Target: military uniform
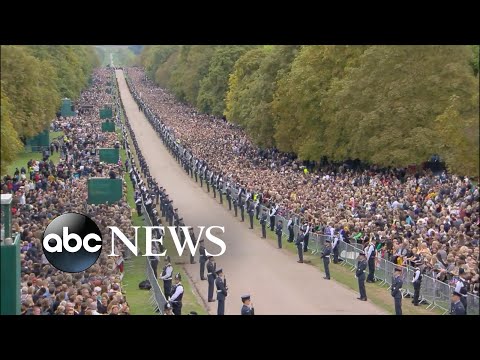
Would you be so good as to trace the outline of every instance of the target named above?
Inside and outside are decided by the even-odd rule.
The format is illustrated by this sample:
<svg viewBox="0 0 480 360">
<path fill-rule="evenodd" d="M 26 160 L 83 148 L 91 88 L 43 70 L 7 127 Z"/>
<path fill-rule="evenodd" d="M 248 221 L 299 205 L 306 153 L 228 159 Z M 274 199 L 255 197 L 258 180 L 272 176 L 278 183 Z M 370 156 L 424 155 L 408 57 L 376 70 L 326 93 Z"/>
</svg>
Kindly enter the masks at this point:
<svg viewBox="0 0 480 360">
<path fill-rule="evenodd" d="M 266 209 L 264 209 L 264 210 L 261 217 L 260 222 L 262 230 L 262 238 L 266 238 L 266 230 L 267 216 Z"/>
<path fill-rule="evenodd" d="M 324 279 L 326 279 L 330 280 L 330 276 L 329 265 L 330 261 L 331 249 L 330 245 L 331 241 L 330 239 L 327 239 L 326 242 L 324 249 L 322 250 L 321 257 L 323 260 L 325 275 Z"/>
<path fill-rule="evenodd" d="M 287 241 L 289 242 L 293 242 L 294 240 L 294 224 L 292 219 L 289 219 L 288 224 L 287 222 L 287 227 L 289 232 L 289 236 Z"/>
<path fill-rule="evenodd" d="M 213 299 L 214 285 L 214 284 L 216 276 L 216 263 L 210 259 L 213 259 L 213 256 L 209 256 L 209 260 L 207 263 L 207 270 L 208 290 L 208 302 L 212 302 L 216 300 Z"/>
<path fill-rule="evenodd" d="M 457 299 L 453 301 L 452 302 L 451 304 L 450 315 L 466 315 L 466 310 L 461 301 L 462 295 L 460 292 L 454 291 L 453 294 Z"/>
<path fill-rule="evenodd" d="M 233 200 L 233 203 L 235 216 L 236 218 L 238 214 L 238 201 L 235 197 Z"/>
<path fill-rule="evenodd" d="M 301 232 L 299 232 L 297 236 L 297 239 L 295 243 L 296 247 L 297 247 L 297 251 L 299 259 L 297 262 L 302 263 L 303 263 L 303 246 L 304 234 Z"/>
<path fill-rule="evenodd" d="M 395 314 L 398 315 L 402 315 L 402 298 L 401 289 L 403 285 L 403 282 L 401 276 L 402 269 L 400 268 L 396 268 L 395 271 L 395 275 L 392 281 L 391 294 L 391 295 L 394 299 L 395 309 Z"/>
<path fill-rule="evenodd" d="M 250 306 L 245 303 L 249 300 L 250 300 L 250 295 L 244 295 L 241 297 L 243 304 L 241 310 L 241 315 L 254 315 L 254 310 L 253 306 Z"/>
<path fill-rule="evenodd" d="M 356 272 L 356 277 L 358 281 L 359 291 L 360 295 L 359 300 L 366 301 L 367 299 L 366 291 L 365 286 L 365 280 L 366 278 L 365 271 L 367 267 L 367 262 L 365 258 L 365 253 L 361 252 L 358 260 Z"/>
<path fill-rule="evenodd" d="M 241 222 L 244 222 L 244 217 L 245 203 L 243 198 L 242 195 L 239 195 L 239 203 L 241 219 Z"/>
<path fill-rule="evenodd" d="M 219 269 L 216 271 L 217 277 L 215 280 L 215 283 L 217 291 L 217 300 L 218 306 L 217 311 L 217 315 L 224 315 L 225 307 L 225 300 L 228 294 L 227 292 L 228 288 L 225 281 L 221 278 L 220 274 L 222 273 L 222 269 Z"/>
<path fill-rule="evenodd" d="M 200 276 L 201 280 L 206 280 L 204 273 L 205 271 L 205 266 L 207 259 L 205 246 L 204 248 L 204 241 L 202 240 L 200 241 L 199 252 L 199 256 L 200 272 Z"/>
<path fill-rule="evenodd" d="M 335 236 L 333 240 L 332 249 L 334 258 L 333 262 L 336 264 L 340 262 L 339 259 L 339 237 L 337 236 Z"/>
<path fill-rule="evenodd" d="M 248 209 L 248 213 L 250 222 L 250 229 L 253 229 L 253 221 L 255 209 L 255 206 L 253 202 L 250 202 Z"/>
<path fill-rule="evenodd" d="M 307 252 L 308 250 L 308 245 L 310 233 L 310 227 L 308 223 L 307 222 L 304 226 L 303 230 L 304 232 L 304 252 Z"/>
<path fill-rule="evenodd" d="M 420 268 L 417 267 L 415 270 L 414 277 L 412 281 L 414 289 L 414 295 L 412 303 L 416 306 L 418 306 L 419 302 L 420 292 L 422 277 L 421 271 Z"/>
<path fill-rule="evenodd" d="M 367 258 L 369 273 L 367 278 L 367 282 L 371 283 L 375 282 L 374 271 L 375 273 L 375 261 L 376 255 L 375 242 L 371 243 L 368 248 L 367 257 Z"/>
<path fill-rule="evenodd" d="M 278 247 L 280 250 L 282 247 L 282 240 L 283 228 L 283 224 L 280 220 L 276 226 L 276 231 Z"/>
<path fill-rule="evenodd" d="M 229 211 L 231 211 L 232 207 L 231 190 L 229 186 L 227 184 L 226 194 L 227 202 L 228 200 Z"/>
<path fill-rule="evenodd" d="M 277 207 L 273 204 L 272 203 L 271 208 L 269 213 L 270 221 L 270 227 L 271 231 L 274 231 L 275 229 L 275 218 L 278 207 Z"/>
</svg>

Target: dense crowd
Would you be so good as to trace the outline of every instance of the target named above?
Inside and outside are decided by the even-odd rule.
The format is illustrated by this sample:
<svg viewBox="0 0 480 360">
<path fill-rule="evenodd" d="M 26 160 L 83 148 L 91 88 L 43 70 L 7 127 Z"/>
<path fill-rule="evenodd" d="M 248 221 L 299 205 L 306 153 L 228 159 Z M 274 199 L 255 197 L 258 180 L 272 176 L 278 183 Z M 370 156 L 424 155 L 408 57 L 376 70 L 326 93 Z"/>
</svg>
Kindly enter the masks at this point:
<svg viewBox="0 0 480 360">
<path fill-rule="evenodd" d="M 5 176 L 1 179 L 1 192 L 13 194 L 12 209 L 12 231 L 20 233 L 21 247 L 21 314 L 44 315 L 70 315 L 129 314 L 130 310 L 121 286 L 125 249 L 122 243 L 117 242 L 115 253 L 123 255 L 116 258 L 107 256 L 111 251 L 110 235 L 107 226 L 117 226 L 128 236 L 133 236 L 131 225 L 131 209 L 128 205 L 124 195 L 121 201 L 113 204 L 87 205 L 87 178 L 92 177 L 104 177 L 111 178 L 122 177 L 123 172 L 121 164 L 107 164 L 99 162 L 98 149 L 119 147 L 117 133 L 102 133 L 99 115 L 100 107 L 118 101 L 107 92 L 108 82 L 112 82 L 112 72 L 107 69 L 94 70 L 92 77 L 92 86 L 82 93 L 76 105 L 78 115 L 67 118 L 58 118 L 54 121 L 53 128 L 64 133 L 63 139 L 51 145 L 50 151 L 60 152 L 60 160 L 56 165 L 48 158 L 48 154 L 40 161 L 31 160 L 13 174 Z M 102 254 L 95 265 L 81 273 L 64 273 L 51 266 L 43 253 L 41 242 L 43 232 L 51 220 L 66 212 L 77 212 L 86 214 L 94 220 L 101 230 L 104 242 Z"/>
<path fill-rule="evenodd" d="M 197 112 L 194 108 L 176 101 L 173 95 L 149 81 L 141 69 L 132 67 L 128 72 L 131 86 L 138 95 L 142 106 L 147 106 L 162 123 L 166 130 L 193 155 L 192 161 L 199 160 L 207 165 L 211 171 L 221 175 L 230 182 L 252 194 L 260 194 L 263 204 L 271 207 L 278 206 L 280 214 L 287 218 L 301 219 L 298 225 L 308 227 L 312 233 L 331 233 L 331 229 L 346 242 L 357 242 L 366 245 L 375 239 L 379 255 L 400 265 L 410 264 L 421 267 L 424 273 L 446 282 L 454 282 L 459 274 L 459 269 L 463 267 L 470 284 L 470 291 L 478 294 L 479 278 L 479 186 L 474 184 L 471 179 L 450 174 L 445 171 L 435 172 L 421 169 L 411 172 L 407 169 L 395 168 L 384 169 L 350 162 L 332 164 L 325 163 L 315 168 L 299 161 L 291 154 L 286 154 L 274 149 L 261 149 L 252 144 L 243 130 L 224 119 Z"/>
</svg>

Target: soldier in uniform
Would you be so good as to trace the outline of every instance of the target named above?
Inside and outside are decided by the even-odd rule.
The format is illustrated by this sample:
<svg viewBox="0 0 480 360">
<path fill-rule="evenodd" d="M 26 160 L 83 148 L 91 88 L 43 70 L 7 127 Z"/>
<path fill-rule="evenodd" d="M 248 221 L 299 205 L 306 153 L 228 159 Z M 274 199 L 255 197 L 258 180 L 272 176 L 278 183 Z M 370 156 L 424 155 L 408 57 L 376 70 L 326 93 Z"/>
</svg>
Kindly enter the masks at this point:
<svg viewBox="0 0 480 360">
<path fill-rule="evenodd" d="M 178 272 L 175 276 L 175 284 L 172 288 L 171 297 L 170 295 L 169 301 L 172 305 L 172 308 L 174 315 L 181 315 L 182 304 L 182 300 L 184 291 L 183 285 L 181 283 L 181 276 Z"/>
<path fill-rule="evenodd" d="M 243 304 L 241 310 L 241 315 L 254 315 L 254 309 L 252 301 L 251 303 L 251 299 L 250 295 L 242 295 L 241 298 Z"/>
<path fill-rule="evenodd" d="M 367 301 L 367 298 L 365 286 L 365 280 L 366 278 L 365 271 L 367 267 L 367 263 L 366 259 L 365 254 L 362 250 L 359 254 L 358 259 L 356 272 L 355 277 L 357 278 L 358 282 L 360 297 L 356 298 L 359 300 L 363 301 Z"/>
<path fill-rule="evenodd" d="M 276 226 L 276 230 L 275 232 L 277 236 L 278 248 L 280 249 L 282 248 L 282 244 L 283 226 L 283 222 L 280 220 L 279 220 Z"/>
<path fill-rule="evenodd" d="M 208 289 L 208 302 L 214 302 L 213 296 L 214 288 L 214 284 L 216 276 L 216 264 L 213 256 L 208 256 L 207 269 Z"/>
<path fill-rule="evenodd" d="M 228 294 L 228 292 L 227 294 L 228 288 L 226 284 L 226 280 L 224 280 L 223 270 L 221 268 L 215 271 L 217 276 L 215 280 L 216 290 L 217 288 L 217 303 L 218 301 L 217 315 L 224 315 L 225 307 L 225 300 Z"/>
<path fill-rule="evenodd" d="M 369 273 L 366 281 L 369 283 L 374 283 L 375 281 L 374 273 L 375 271 L 376 247 L 375 249 L 376 242 L 376 238 L 372 237 L 369 244 L 367 252 L 367 258 Z"/>
<path fill-rule="evenodd" d="M 204 171 L 201 169 L 200 168 L 200 172 L 199 176 L 200 174 L 199 178 L 200 177 L 201 186 L 203 189 L 203 185 Z"/>
<path fill-rule="evenodd" d="M 451 298 L 451 308 L 450 315 L 466 315 L 466 310 L 461 301 L 461 299 L 463 295 L 460 293 L 456 291 L 454 291 Z"/>
<path fill-rule="evenodd" d="M 261 226 L 262 230 L 262 238 L 266 238 L 266 232 L 267 214 L 267 209 L 265 208 L 264 207 L 260 221 Z"/>
<path fill-rule="evenodd" d="M 204 240 L 203 239 L 199 241 L 200 245 L 199 246 L 199 256 L 200 272 L 200 276 L 201 280 L 206 280 L 204 273 L 205 271 L 205 265 L 207 260 L 206 251 L 204 244 Z"/>
<path fill-rule="evenodd" d="M 238 198 L 239 202 L 240 212 L 241 218 L 241 222 L 244 222 L 244 216 L 245 206 L 245 202 L 242 194 L 240 194 Z"/>
<path fill-rule="evenodd" d="M 323 260 L 325 275 L 324 279 L 330 280 L 330 274 L 329 267 L 331 251 L 331 239 L 327 237 L 325 245 L 321 253 L 321 257 Z"/>
<path fill-rule="evenodd" d="M 233 202 L 235 217 L 237 217 L 238 213 L 238 202 L 237 198 L 235 198 L 234 197 Z"/>
<path fill-rule="evenodd" d="M 190 237 L 194 246 L 196 246 L 197 240 L 196 235 L 195 237 L 194 231 L 192 226 L 189 226 L 189 231 Z M 194 257 L 194 255 L 190 254 L 190 264 L 194 264 L 196 263 Z M 183 230 L 182 233 L 183 235 Z"/>
<path fill-rule="evenodd" d="M 412 302 L 414 306 L 418 306 L 419 304 L 420 290 L 421 286 L 422 276 L 421 271 L 418 265 L 417 265 L 415 269 L 414 277 L 412 281 L 414 289 L 414 296 Z"/>
<path fill-rule="evenodd" d="M 274 203 L 272 203 L 270 209 L 269 215 L 270 219 L 270 227 L 271 231 L 274 231 L 275 229 L 275 217 L 277 210 L 277 208 Z"/>
<path fill-rule="evenodd" d="M 287 228 L 289 232 L 289 236 L 287 241 L 289 242 L 293 242 L 294 240 L 294 225 L 293 220 L 294 219 L 290 218 L 287 224 Z"/>
<path fill-rule="evenodd" d="M 303 245 L 304 235 L 302 231 L 299 231 L 297 237 L 295 244 L 297 248 L 297 251 L 299 259 L 297 262 L 299 263 L 303 263 Z"/>
<path fill-rule="evenodd" d="M 465 278 L 465 269 L 463 268 L 459 268 L 459 278 L 455 286 L 455 291 L 460 294 L 461 294 L 460 300 L 466 312 L 467 310 L 468 282 Z"/>
<path fill-rule="evenodd" d="M 216 187 L 217 183 L 216 180 L 218 179 L 218 175 L 214 175 L 216 174 L 212 172 L 211 178 L 210 179 L 213 191 L 214 198 L 216 198 L 216 191 L 217 185 Z"/>
<path fill-rule="evenodd" d="M 220 177 L 217 183 L 218 190 L 220 199 L 220 204 L 223 204 L 223 178 L 220 174 Z"/>
<path fill-rule="evenodd" d="M 397 267 L 395 270 L 393 280 L 392 279 L 391 296 L 394 298 L 395 310 L 396 315 L 402 315 L 402 294 L 400 290 L 403 286 L 403 282 L 401 276 L 402 272 L 402 268 Z"/>
<path fill-rule="evenodd" d="M 250 223 L 250 229 L 253 229 L 253 220 L 255 212 L 255 206 L 253 202 L 250 202 L 248 210 L 248 212 Z"/>
<path fill-rule="evenodd" d="M 231 190 L 229 186 L 227 184 L 226 192 L 227 202 L 228 200 L 229 211 L 231 211 L 232 207 L 232 205 L 231 200 L 232 202 L 231 195 Z"/>
<path fill-rule="evenodd" d="M 173 268 L 170 262 L 170 256 L 166 256 L 165 258 L 165 262 L 166 264 L 163 269 L 162 272 L 160 279 L 162 279 L 164 284 L 164 295 L 168 297 L 171 292 L 172 282 L 172 278 Z"/>
<path fill-rule="evenodd" d="M 205 180 L 207 186 L 207 190 L 209 194 L 210 192 L 210 181 L 212 172 L 208 171 L 207 172 L 206 174 L 207 176 Z"/>
</svg>

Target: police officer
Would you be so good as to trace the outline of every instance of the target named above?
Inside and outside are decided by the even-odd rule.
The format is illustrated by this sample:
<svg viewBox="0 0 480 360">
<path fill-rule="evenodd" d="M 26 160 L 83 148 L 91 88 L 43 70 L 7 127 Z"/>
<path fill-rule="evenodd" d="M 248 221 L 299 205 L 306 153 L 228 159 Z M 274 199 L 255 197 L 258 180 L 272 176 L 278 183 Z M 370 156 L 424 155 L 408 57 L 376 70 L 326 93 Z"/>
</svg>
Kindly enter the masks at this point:
<svg viewBox="0 0 480 360">
<path fill-rule="evenodd" d="M 394 299 L 395 309 L 395 314 L 398 315 L 402 315 L 402 295 L 400 290 L 403 286 L 403 282 L 401 276 L 402 272 L 402 268 L 396 267 L 395 270 L 393 280 L 392 279 L 391 295 Z"/>
<path fill-rule="evenodd" d="M 365 280 L 366 278 L 365 271 L 367 267 L 367 263 L 366 259 L 365 254 L 362 250 L 359 254 L 358 259 L 356 272 L 355 277 L 357 278 L 358 282 L 360 297 L 356 298 L 359 300 L 363 301 L 367 301 L 367 298 L 365 286 Z"/>
<path fill-rule="evenodd" d="M 283 222 L 280 220 L 279 220 L 276 226 L 276 230 L 275 232 L 277 236 L 278 248 L 280 249 L 282 248 L 282 244 L 283 226 Z"/>
<path fill-rule="evenodd" d="M 218 175 L 214 175 L 216 174 L 212 172 L 211 178 L 210 179 L 213 191 L 214 198 L 216 198 L 216 193 L 217 183 Z"/>
<path fill-rule="evenodd" d="M 194 246 L 196 246 L 197 240 L 196 235 L 195 237 L 194 231 L 192 226 L 189 226 L 189 234 L 191 239 Z M 190 254 L 190 264 L 194 264 L 196 263 L 194 257 L 194 255 Z M 183 235 L 183 230 L 182 233 Z M 183 243 L 182 244 L 183 246 Z"/>
<path fill-rule="evenodd" d="M 250 222 L 250 229 L 253 229 L 253 221 L 255 213 L 255 206 L 253 202 L 250 202 L 248 209 L 248 213 Z"/>
<path fill-rule="evenodd" d="M 164 267 L 160 278 L 163 280 L 164 286 L 164 295 L 168 297 L 171 292 L 172 284 L 172 279 L 173 267 L 170 262 L 170 257 L 166 255 L 165 260 L 166 264 Z"/>
<path fill-rule="evenodd" d="M 451 308 L 450 315 L 466 315 L 466 310 L 461 301 L 461 299 L 463 296 L 462 294 L 456 291 L 454 291 L 451 298 Z"/>
<path fill-rule="evenodd" d="M 234 197 L 233 202 L 235 217 L 237 217 L 238 213 L 238 202 L 237 198 L 235 198 Z"/>
<path fill-rule="evenodd" d="M 218 301 L 217 315 L 224 315 L 225 307 L 225 299 L 227 296 L 228 287 L 226 285 L 226 281 L 224 281 L 224 278 L 223 271 L 221 268 L 215 271 L 217 276 L 215 280 L 215 283 L 217 291 L 217 303 Z"/>
<path fill-rule="evenodd" d="M 142 212 L 141 207 L 142 200 L 141 196 L 140 196 L 136 198 L 135 201 L 136 208 L 137 214 L 139 217 L 142 216 Z"/>
<path fill-rule="evenodd" d="M 325 245 L 321 253 L 321 257 L 323 260 L 325 275 L 324 279 L 330 280 L 330 274 L 329 267 L 331 251 L 331 240 L 329 237 L 326 241 Z"/>
<path fill-rule="evenodd" d="M 413 279 L 412 281 L 414 289 L 414 296 L 412 302 L 414 306 L 418 306 L 419 304 L 420 291 L 422 278 L 421 270 L 420 270 L 419 266 L 416 266 Z"/>
<path fill-rule="evenodd" d="M 465 278 L 465 269 L 463 268 L 459 268 L 459 278 L 455 286 L 455 291 L 460 294 L 461 294 L 460 300 L 465 310 L 466 312 L 467 310 L 467 306 L 468 286 L 468 282 Z"/>
<path fill-rule="evenodd" d="M 287 224 L 287 228 L 289 233 L 288 242 L 293 242 L 294 238 L 294 225 L 293 220 L 294 219 L 290 218 Z"/>
<path fill-rule="evenodd" d="M 376 243 L 376 239 L 372 236 L 367 252 L 367 258 L 369 273 L 366 281 L 369 283 L 373 283 L 375 282 L 374 271 L 375 273 L 375 268 L 376 248 L 375 250 Z"/>
<path fill-rule="evenodd" d="M 310 226 L 308 222 L 304 225 L 303 229 L 304 233 L 304 252 L 307 252 L 308 250 L 308 244 L 310 233 Z"/>
<path fill-rule="evenodd" d="M 175 284 L 172 289 L 171 295 L 169 299 L 169 302 L 171 302 L 174 315 L 181 315 L 182 304 L 182 300 L 184 291 L 183 285 L 181 283 L 181 276 L 178 272 L 175 276 Z"/>
<path fill-rule="evenodd" d="M 231 189 L 230 188 L 227 184 L 226 192 L 227 202 L 228 200 L 229 211 L 231 211 L 232 207 Z"/>
<path fill-rule="evenodd" d="M 297 251 L 299 259 L 297 262 L 299 263 L 303 263 L 303 245 L 304 235 L 302 231 L 299 231 L 297 237 L 295 244 L 297 248 Z"/>
<path fill-rule="evenodd" d="M 278 207 L 273 203 L 272 202 L 270 209 L 269 215 L 270 219 L 270 227 L 271 231 L 274 231 L 275 229 L 275 217 Z"/>
<path fill-rule="evenodd" d="M 340 240 L 338 235 L 336 236 L 334 236 L 333 240 L 332 249 L 334 258 L 333 263 L 336 264 L 340 262 L 339 259 L 339 244 Z"/>
<path fill-rule="evenodd" d="M 209 185 L 211 177 L 210 173 L 211 174 L 213 174 L 212 172 L 208 171 L 206 173 L 207 176 L 205 180 L 207 187 L 208 194 L 210 191 L 210 183 Z"/>
<path fill-rule="evenodd" d="M 223 204 L 223 179 L 221 175 L 217 183 L 217 184 L 220 200 L 220 204 Z"/>
<path fill-rule="evenodd" d="M 207 260 L 206 251 L 204 244 L 204 240 L 203 239 L 199 241 L 200 246 L 199 247 L 199 256 L 200 272 L 200 276 L 201 280 L 206 280 L 204 273 L 205 271 L 205 265 Z"/>
<path fill-rule="evenodd" d="M 207 269 L 208 289 L 208 302 L 214 302 L 213 296 L 214 288 L 214 284 L 216 276 L 216 264 L 213 256 L 208 256 Z"/>
<path fill-rule="evenodd" d="M 241 218 L 241 222 L 244 222 L 244 218 L 245 202 L 242 194 L 240 194 L 238 198 L 239 202 L 240 212 Z"/>
<path fill-rule="evenodd" d="M 260 219 L 260 222 L 262 230 L 262 238 L 266 238 L 266 232 L 267 214 L 267 210 L 268 209 L 264 208 Z"/>
<path fill-rule="evenodd" d="M 243 304 L 241 310 L 241 315 L 254 315 L 254 309 L 253 304 L 251 301 L 250 295 L 247 294 L 247 295 L 240 296 Z"/>
</svg>

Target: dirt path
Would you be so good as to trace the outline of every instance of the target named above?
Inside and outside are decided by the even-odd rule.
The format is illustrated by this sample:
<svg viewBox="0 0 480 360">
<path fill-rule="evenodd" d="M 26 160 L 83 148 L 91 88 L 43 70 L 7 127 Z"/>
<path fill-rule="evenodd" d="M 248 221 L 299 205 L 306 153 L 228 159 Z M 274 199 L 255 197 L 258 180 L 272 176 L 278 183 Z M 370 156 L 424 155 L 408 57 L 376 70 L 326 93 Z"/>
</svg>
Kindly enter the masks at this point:
<svg viewBox="0 0 480 360">
<path fill-rule="evenodd" d="M 256 314 L 386 314 L 383 310 L 370 303 L 356 300 L 358 294 L 333 281 L 324 280 L 322 274 L 312 266 L 297 263 L 293 255 L 274 247 L 271 242 L 261 239 L 219 204 L 187 175 L 167 151 L 162 142 L 134 101 L 127 87 L 122 70 L 116 70 L 120 92 L 128 116 L 142 152 L 149 165 L 152 176 L 166 189 L 187 225 L 197 226 L 201 225 L 206 226 L 219 225 L 225 227 L 225 233 L 221 238 L 226 242 L 227 252 L 217 259 L 217 268 L 222 267 L 226 276 L 229 292 L 226 302 L 225 314 L 239 314 L 241 306 L 240 296 L 245 293 L 251 294 Z M 194 283 L 203 299 L 207 297 L 207 281 L 200 281 L 198 261 L 195 265 L 186 264 L 186 269 L 192 277 Z M 219 248 L 207 241 L 205 246 L 213 252 L 217 252 Z M 216 303 L 209 303 L 208 313 L 216 314 Z"/>
</svg>

